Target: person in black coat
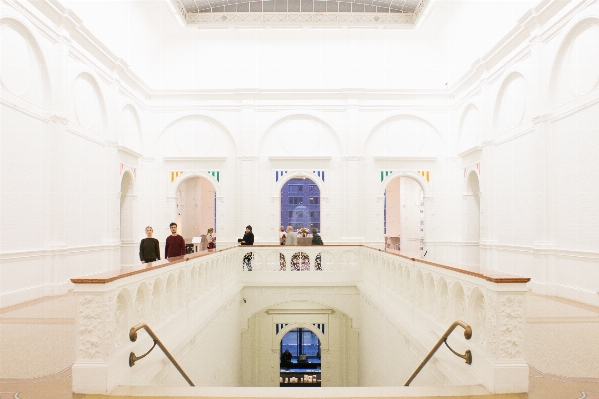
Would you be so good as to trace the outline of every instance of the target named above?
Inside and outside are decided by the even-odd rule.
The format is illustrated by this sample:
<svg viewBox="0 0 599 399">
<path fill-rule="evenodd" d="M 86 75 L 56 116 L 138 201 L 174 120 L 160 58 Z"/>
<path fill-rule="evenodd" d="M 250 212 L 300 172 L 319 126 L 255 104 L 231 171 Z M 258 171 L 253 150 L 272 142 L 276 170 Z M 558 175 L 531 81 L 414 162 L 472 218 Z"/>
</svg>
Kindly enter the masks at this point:
<svg viewBox="0 0 599 399">
<path fill-rule="evenodd" d="M 247 225 L 249 226 L 246 226 L 245 233 L 243 237 L 240 242 L 241 245 L 253 245 L 254 241 L 254 236 L 252 232 L 252 228 L 251 225 Z"/>
</svg>

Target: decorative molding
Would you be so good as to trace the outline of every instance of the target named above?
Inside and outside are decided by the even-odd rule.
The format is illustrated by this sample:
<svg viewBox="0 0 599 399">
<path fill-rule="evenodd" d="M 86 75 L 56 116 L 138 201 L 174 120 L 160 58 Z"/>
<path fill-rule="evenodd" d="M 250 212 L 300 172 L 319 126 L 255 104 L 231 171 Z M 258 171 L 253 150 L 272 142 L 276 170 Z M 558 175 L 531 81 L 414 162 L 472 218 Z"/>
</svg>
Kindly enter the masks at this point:
<svg viewBox="0 0 599 399">
<path fill-rule="evenodd" d="M 499 316 L 499 331 L 501 335 L 501 340 L 498 349 L 498 353 L 500 357 L 513 358 L 522 356 L 523 331 L 524 319 L 524 311 L 523 298 L 520 296 L 508 295 L 500 297 Z"/>
<path fill-rule="evenodd" d="M 102 301 L 103 297 L 99 295 L 85 295 L 77 298 L 77 322 L 79 339 L 78 352 L 78 357 L 86 359 L 100 359 L 102 356 L 103 330 L 102 326 L 103 322 L 103 312 Z"/>
<path fill-rule="evenodd" d="M 164 162 L 192 162 L 213 161 L 217 161 L 222 162 L 227 160 L 227 157 L 164 157 Z"/>
<path fill-rule="evenodd" d="M 352 161 L 364 161 L 365 159 L 365 157 L 363 156 L 344 156 L 340 158 L 345 162 Z"/>
<path fill-rule="evenodd" d="M 69 121 L 69 120 L 66 116 L 55 114 L 50 114 L 48 117 L 48 121 L 56 123 L 59 123 L 63 125 L 67 125 Z"/>
<path fill-rule="evenodd" d="M 267 158 L 272 161 L 302 161 L 306 160 L 313 161 L 329 161 L 333 158 L 330 156 L 271 156 Z"/>
<path fill-rule="evenodd" d="M 536 124 L 546 122 L 550 120 L 552 116 L 550 113 L 545 113 L 547 114 L 541 114 L 534 117 L 532 119 L 533 124 Z"/>
<path fill-rule="evenodd" d="M 140 158 L 140 161 L 145 162 L 154 162 L 155 160 L 155 158 L 153 157 L 144 157 Z"/>
<path fill-rule="evenodd" d="M 242 161 L 252 161 L 254 162 L 259 160 L 259 157 L 257 156 L 241 156 L 236 158 L 236 159 Z"/>
<path fill-rule="evenodd" d="M 486 147 L 493 146 L 495 144 L 493 140 L 486 140 L 488 141 L 484 141 L 481 143 L 481 147 Z"/>
<path fill-rule="evenodd" d="M 126 147 L 118 145 L 118 150 L 125 153 L 137 158 L 142 158 L 142 154 L 135 151 Z"/>
<path fill-rule="evenodd" d="M 336 312 L 332 309 L 269 309 L 265 312 L 270 315 L 275 314 L 332 314 Z"/>
<path fill-rule="evenodd" d="M 462 159 L 467 156 L 476 152 L 482 150 L 482 145 L 478 146 L 476 146 L 462 152 L 458 154 L 458 159 Z"/>
<path fill-rule="evenodd" d="M 302 26 L 343 26 L 347 27 L 358 26 L 412 28 L 417 20 L 417 15 L 413 13 L 376 13 L 314 12 L 213 12 L 206 13 L 185 13 L 185 20 L 187 25 L 210 28 L 219 27 L 279 27 Z"/>
<path fill-rule="evenodd" d="M 399 156 L 375 156 L 372 158 L 376 161 L 428 161 L 426 162 L 436 161 L 436 157 L 419 157 Z"/>
<path fill-rule="evenodd" d="M 104 140 L 105 145 L 111 147 L 116 148 L 117 150 L 120 148 L 120 144 L 119 146 L 118 142 L 110 140 Z"/>
</svg>

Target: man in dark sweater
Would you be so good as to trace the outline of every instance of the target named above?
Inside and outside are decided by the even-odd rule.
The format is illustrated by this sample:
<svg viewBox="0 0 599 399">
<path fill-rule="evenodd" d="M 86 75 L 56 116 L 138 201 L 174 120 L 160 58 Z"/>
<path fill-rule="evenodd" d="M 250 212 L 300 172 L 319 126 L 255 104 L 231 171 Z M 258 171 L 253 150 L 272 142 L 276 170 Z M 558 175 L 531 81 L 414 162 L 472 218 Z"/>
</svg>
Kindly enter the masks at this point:
<svg viewBox="0 0 599 399">
<path fill-rule="evenodd" d="M 165 250 L 165 259 L 182 256 L 186 255 L 186 250 L 185 241 L 183 237 L 177 234 L 177 224 L 173 222 L 170 225 L 171 235 L 167 237 L 166 241 Z"/>
</svg>

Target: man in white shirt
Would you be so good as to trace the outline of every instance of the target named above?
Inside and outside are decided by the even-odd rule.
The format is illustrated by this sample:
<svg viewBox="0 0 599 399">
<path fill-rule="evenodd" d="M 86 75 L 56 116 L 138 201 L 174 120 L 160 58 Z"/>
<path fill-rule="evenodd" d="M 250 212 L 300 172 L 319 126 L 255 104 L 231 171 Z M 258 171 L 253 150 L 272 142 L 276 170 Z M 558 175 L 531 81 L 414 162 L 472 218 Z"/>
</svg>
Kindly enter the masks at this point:
<svg viewBox="0 0 599 399">
<path fill-rule="evenodd" d="M 297 245 L 297 236 L 294 232 L 293 234 L 293 228 L 292 226 L 288 226 L 287 229 L 287 233 L 285 245 Z"/>
</svg>

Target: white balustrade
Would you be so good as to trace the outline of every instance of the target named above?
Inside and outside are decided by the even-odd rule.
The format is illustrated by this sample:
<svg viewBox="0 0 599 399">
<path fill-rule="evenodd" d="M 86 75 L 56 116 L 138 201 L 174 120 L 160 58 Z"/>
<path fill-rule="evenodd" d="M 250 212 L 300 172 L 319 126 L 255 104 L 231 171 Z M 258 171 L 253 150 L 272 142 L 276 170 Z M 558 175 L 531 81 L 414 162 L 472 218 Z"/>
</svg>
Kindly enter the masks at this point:
<svg viewBox="0 0 599 399">
<path fill-rule="evenodd" d="M 143 354 L 151 345 L 151 340 L 141 332 L 136 343 L 129 342 L 128 331 L 134 324 L 147 322 L 165 345 L 175 356 L 198 331 L 239 294 L 243 286 L 356 286 L 374 308 L 386 315 L 405 335 L 410 337 L 413 350 L 423 357 L 452 322 L 460 318 L 473 327 L 473 340 L 465 341 L 458 329 L 450 338 L 450 345 L 462 353 L 469 348 L 473 354 L 473 364 L 469 366 L 446 350 L 439 350 L 434 364 L 454 384 L 482 384 L 491 392 L 525 392 L 528 386 L 528 369 L 523 358 L 524 310 L 527 279 L 504 275 L 478 274 L 459 270 L 359 245 L 291 246 L 256 246 L 235 247 L 212 253 L 206 253 L 177 262 L 123 270 L 113 275 L 105 274 L 74 279 L 77 302 L 77 337 L 76 360 L 73 370 L 73 390 L 77 393 L 108 393 L 118 385 L 146 385 L 168 362 L 159 351 L 155 351 L 131 368 L 128 363 L 129 353 Z"/>
</svg>

